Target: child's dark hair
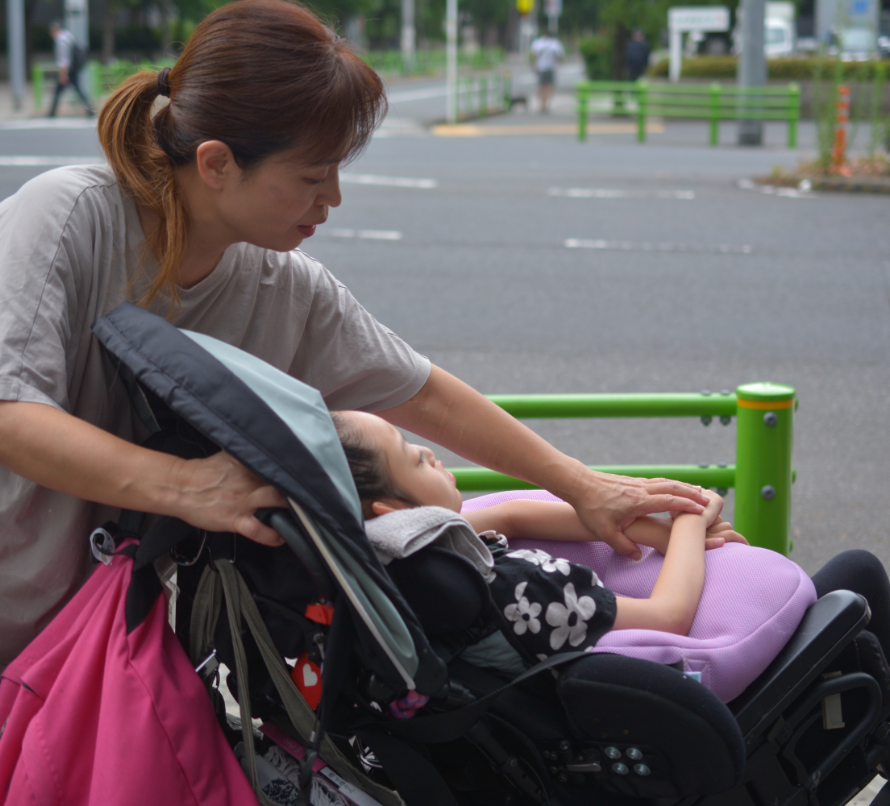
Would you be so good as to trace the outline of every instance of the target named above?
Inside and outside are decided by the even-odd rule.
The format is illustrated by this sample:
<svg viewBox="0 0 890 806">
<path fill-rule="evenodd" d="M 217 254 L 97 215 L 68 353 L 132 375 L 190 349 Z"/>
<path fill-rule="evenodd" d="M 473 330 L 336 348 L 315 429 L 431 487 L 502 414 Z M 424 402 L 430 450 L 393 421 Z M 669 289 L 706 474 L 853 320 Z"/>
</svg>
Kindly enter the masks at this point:
<svg viewBox="0 0 890 806">
<path fill-rule="evenodd" d="M 361 431 L 345 417 L 338 413 L 332 411 L 331 416 L 346 457 L 361 502 L 363 515 L 366 520 L 375 517 L 370 504 L 381 499 L 399 500 L 414 506 L 419 505 L 400 490 L 391 479 L 385 459 L 381 452 L 364 444 Z"/>
</svg>

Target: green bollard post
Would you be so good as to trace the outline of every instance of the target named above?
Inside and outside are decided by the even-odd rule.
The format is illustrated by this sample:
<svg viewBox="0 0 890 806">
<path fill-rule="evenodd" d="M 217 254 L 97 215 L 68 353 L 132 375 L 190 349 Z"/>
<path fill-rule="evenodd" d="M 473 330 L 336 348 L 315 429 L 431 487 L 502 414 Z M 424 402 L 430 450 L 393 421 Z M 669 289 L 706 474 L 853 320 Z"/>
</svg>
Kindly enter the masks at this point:
<svg viewBox="0 0 890 806">
<path fill-rule="evenodd" d="M 577 88 L 578 118 L 578 138 L 579 142 L 585 142 L 587 137 L 588 96 L 588 87 L 581 83 Z"/>
<path fill-rule="evenodd" d="M 34 110 L 37 115 L 42 114 L 43 78 L 44 80 L 43 69 L 40 64 L 35 63 L 32 68 L 32 83 L 34 106 Z"/>
<path fill-rule="evenodd" d="M 734 528 L 754 545 L 774 550 L 786 556 L 790 553 L 790 525 L 792 469 L 793 419 L 795 404 L 795 388 L 766 382 L 742 385 L 737 390 L 737 430 Z"/>
<path fill-rule="evenodd" d="M 719 131 L 720 109 L 721 87 L 719 83 L 710 83 L 710 145 L 714 147 L 718 146 Z"/>
<path fill-rule="evenodd" d="M 796 147 L 798 122 L 800 117 L 800 86 L 796 83 L 792 83 L 788 85 L 789 99 L 788 143 L 788 147 L 792 149 Z"/>
<path fill-rule="evenodd" d="M 647 94 L 648 84 L 644 81 L 637 81 L 637 101 L 638 105 L 637 124 L 637 139 L 639 143 L 644 143 L 646 139 Z"/>
</svg>

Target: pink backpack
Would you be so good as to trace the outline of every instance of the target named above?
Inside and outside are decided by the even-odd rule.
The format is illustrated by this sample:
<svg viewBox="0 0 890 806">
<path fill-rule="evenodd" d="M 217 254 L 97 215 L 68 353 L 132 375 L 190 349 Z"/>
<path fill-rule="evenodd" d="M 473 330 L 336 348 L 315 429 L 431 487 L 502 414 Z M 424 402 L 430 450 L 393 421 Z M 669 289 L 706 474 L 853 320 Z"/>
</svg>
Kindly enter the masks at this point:
<svg viewBox="0 0 890 806">
<path fill-rule="evenodd" d="M 794 633 L 808 607 L 817 600 L 813 583 L 798 565 L 774 551 L 729 543 L 720 549 L 706 551 L 705 588 L 688 637 L 650 630 L 618 630 L 607 633 L 588 651 L 625 655 L 664 664 L 682 663 L 685 672 L 692 672 L 725 703 L 735 698 L 764 671 Z M 608 589 L 621 596 L 641 598 L 650 596 L 664 557 L 650 548 L 642 547 L 643 559 L 638 562 L 619 556 L 604 543 L 521 539 L 510 540 L 510 548 L 539 550 L 592 568 Z M 488 495 L 465 501 L 463 513 L 513 499 L 560 500 L 544 491 L 518 491 Z"/>
<path fill-rule="evenodd" d="M 221 731 L 204 687 L 166 620 L 166 600 L 160 595 L 147 618 L 127 635 L 125 619 L 125 603 L 133 562 L 129 557 L 117 555 L 110 566 L 99 566 L 69 604 L 3 673 L 0 685 L 0 803 L 154 806 L 161 803 L 214 805 L 257 804 L 257 799 Z"/>
</svg>

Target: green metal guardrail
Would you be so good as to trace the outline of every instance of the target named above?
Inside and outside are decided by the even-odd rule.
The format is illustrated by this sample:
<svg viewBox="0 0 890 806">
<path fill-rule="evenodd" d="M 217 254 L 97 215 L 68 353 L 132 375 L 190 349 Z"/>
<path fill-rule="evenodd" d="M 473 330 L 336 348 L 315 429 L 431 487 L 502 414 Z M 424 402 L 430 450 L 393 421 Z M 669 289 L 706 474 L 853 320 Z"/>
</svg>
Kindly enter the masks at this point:
<svg viewBox="0 0 890 806">
<path fill-rule="evenodd" d="M 362 59 L 378 72 L 401 75 L 418 74 L 432 74 L 446 70 L 446 49 L 416 49 L 411 65 L 406 64 L 401 50 L 371 51 L 361 54 Z M 476 70 L 483 70 L 495 68 L 504 62 L 504 50 L 498 47 L 484 47 L 469 53 L 462 51 L 458 53 L 458 66 Z"/>
<path fill-rule="evenodd" d="M 699 417 L 708 425 L 716 416 L 726 425 L 736 416 L 736 463 L 725 465 L 668 465 L 590 466 L 595 470 L 629 476 L 653 478 L 664 477 L 708 487 L 735 488 L 734 528 L 755 545 L 771 549 L 786 555 L 790 552 L 790 515 L 792 471 L 793 416 L 796 405 L 796 393 L 792 387 L 768 383 L 742 385 L 734 392 L 687 394 L 631 394 L 491 395 L 493 401 L 517 418 Z M 451 468 L 461 492 L 488 492 L 535 488 L 535 486 L 483 468 Z"/>
<path fill-rule="evenodd" d="M 642 143 L 646 138 L 646 120 L 648 116 L 702 118 L 709 120 L 710 144 L 715 147 L 718 143 L 718 127 L 721 120 L 780 120 L 788 122 L 788 148 L 796 148 L 798 122 L 800 118 L 800 86 L 794 82 L 784 86 L 744 87 L 714 83 L 707 85 L 651 83 L 641 80 L 636 82 L 588 81 L 579 83 L 576 88 L 578 112 L 578 139 L 585 142 L 590 98 L 596 96 L 608 96 L 611 100 L 610 114 L 634 114 L 637 119 L 637 140 Z M 625 104 L 629 100 L 635 104 L 635 111 L 630 113 Z"/>
<path fill-rule="evenodd" d="M 511 96 L 511 78 L 509 73 L 492 73 L 485 75 L 473 76 L 459 79 L 457 89 L 457 116 L 459 120 L 464 120 L 483 117 L 509 109 Z"/>
</svg>

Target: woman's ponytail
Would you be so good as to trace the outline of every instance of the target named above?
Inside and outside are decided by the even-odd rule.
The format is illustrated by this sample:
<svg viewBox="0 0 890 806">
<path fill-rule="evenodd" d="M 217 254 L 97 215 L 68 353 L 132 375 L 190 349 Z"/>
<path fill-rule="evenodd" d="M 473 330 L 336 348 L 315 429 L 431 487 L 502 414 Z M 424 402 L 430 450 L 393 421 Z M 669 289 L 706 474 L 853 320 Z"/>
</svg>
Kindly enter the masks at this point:
<svg viewBox="0 0 890 806">
<path fill-rule="evenodd" d="M 150 210 L 158 219 L 157 224 L 146 236 L 146 251 L 154 256 L 160 265 L 160 270 L 139 302 L 146 308 L 160 291 L 165 293 L 172 303 L 171 312 L 175 310 L 178 301 L 177 270 L 186 249 L 187 212 L 179 196 L 174 177 L 174 162 L 159 145 L 152 110 L 159 95 L 158 74 L 153 72 L 140 72 L 126 79 L 111 95 L 102 108 L 98 122 L 98 136 L 109 163 L 122 188 L 137 204 Z"/>
</svg>

